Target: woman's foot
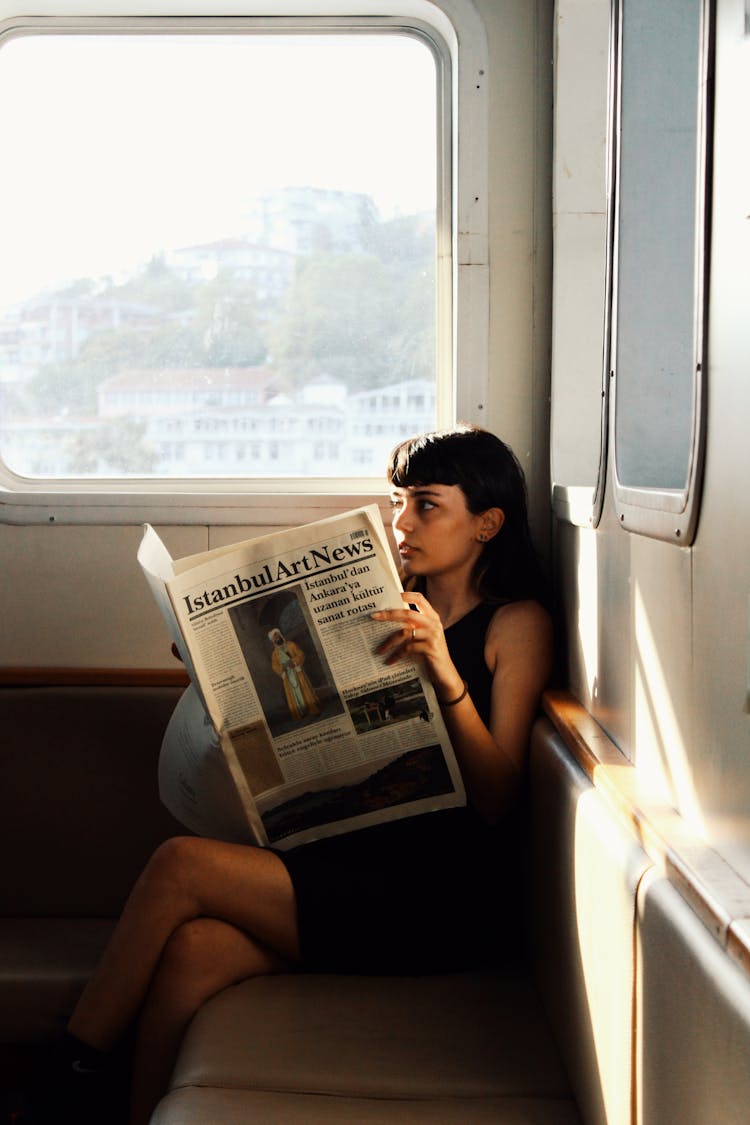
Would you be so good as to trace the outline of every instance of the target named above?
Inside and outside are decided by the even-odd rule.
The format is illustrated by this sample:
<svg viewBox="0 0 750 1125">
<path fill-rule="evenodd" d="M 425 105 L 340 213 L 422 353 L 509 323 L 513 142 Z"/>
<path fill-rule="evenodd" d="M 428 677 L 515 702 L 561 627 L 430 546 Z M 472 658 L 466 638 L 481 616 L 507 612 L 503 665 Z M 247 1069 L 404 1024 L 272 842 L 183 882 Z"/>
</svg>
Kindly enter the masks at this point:
<svg viewBox="0 0 750 1125">
<path fill-rule="evenodd" d="M 55 1050 L 51 1066 L 39 1076 L 36 1093 L 36 1114 L 33 1118 L 34 1125 L 117 1125 L 127 1121 L 129 1094 L 129 1069 L 119 1052 L 103 1053 L 67 1033 Z"/>
</svg>

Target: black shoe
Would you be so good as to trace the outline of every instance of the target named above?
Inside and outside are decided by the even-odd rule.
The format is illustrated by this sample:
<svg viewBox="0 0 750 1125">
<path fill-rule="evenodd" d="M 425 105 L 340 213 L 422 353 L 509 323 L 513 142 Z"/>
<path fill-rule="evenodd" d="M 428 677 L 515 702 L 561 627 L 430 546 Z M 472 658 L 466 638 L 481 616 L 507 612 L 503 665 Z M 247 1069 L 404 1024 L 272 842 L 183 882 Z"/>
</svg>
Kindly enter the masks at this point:
<svg viewBox="0 0 750 1125">
<path fill-rule="evenodd" d="M 49 1067 L 37 1075 L 33 1103 L 34 1113 L 29 1124 L 38 1125 L 120 1125 L 127 1120 L 128 1086 L 121 1069 L 109 1064 L 95 1067 L 87 1064 L 91 1060 L 85 1060 L 77 1056 L 72 1059 L 62 1051 Z"/>
<path fill-rule="evenodd" d="M 26 1093 L 18 1091 L 0 1093 L 0 1125 L 38 1125 L 38 1119 L 36 1115 L 30 1098 Z"/>
</svg>

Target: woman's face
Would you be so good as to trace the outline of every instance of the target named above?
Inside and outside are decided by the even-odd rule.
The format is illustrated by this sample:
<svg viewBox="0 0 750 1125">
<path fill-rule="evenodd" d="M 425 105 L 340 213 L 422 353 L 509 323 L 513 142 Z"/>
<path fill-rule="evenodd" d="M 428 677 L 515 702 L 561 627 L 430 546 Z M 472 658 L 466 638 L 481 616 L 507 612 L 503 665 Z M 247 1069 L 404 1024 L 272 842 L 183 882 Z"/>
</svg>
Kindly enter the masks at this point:
<svg viewBox="0 0 750 1125">
<path fill-rule="evenodd" d="M 392 523 L 396 543 L 405 575 L 430 577 L 465 572 L 469 577 L 483 545 L 478 539 L 483 520 L 483 515 L 473 515 L 468 509 L 464 492 L 459 485 L 420 484 L 406 487 L 393 487 L 391 491 Z"/>
</svg>

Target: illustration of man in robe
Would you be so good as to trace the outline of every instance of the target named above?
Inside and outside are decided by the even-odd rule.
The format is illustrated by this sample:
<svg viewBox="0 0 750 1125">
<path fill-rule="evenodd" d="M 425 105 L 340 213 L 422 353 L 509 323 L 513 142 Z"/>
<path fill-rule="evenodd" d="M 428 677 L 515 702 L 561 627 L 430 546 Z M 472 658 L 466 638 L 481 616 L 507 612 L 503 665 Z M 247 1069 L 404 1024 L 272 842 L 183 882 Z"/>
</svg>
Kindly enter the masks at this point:
<svg viewBox="0 0 750 1125">
<path fill-rule="evenodd" d="M 320 715 L 320 706 L 314 689 L 302 666 L 305 660 L 305 654 L 298 645 L 285 639 L 280 629 L 274 628 L 267 634 L 273 645 L 272 666 L 275 673 L 282 678 L 287 705 L 293 718 L 298 719 L 306 715 Z"/>
</svg>

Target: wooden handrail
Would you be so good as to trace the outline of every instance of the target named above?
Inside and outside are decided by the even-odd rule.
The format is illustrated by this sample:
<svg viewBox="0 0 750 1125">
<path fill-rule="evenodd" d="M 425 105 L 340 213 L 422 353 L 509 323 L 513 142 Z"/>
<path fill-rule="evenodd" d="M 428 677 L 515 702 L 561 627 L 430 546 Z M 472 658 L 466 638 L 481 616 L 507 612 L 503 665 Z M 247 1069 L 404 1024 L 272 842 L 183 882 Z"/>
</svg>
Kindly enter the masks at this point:
<svg viewBox="0 0 750 1125">
<path fill-rule="evenodd" d="M 689 826 L 677 810 L 645 783 L 637 768 L 620 750 L 588 711 L 568 691 L 547 691 L 543 698 L 543 709 L 574 758 L 597 789 L 605 795 L 620 816 L 627 821 L 654 864 L 662 870 L 725 949 L 750 974 L 750 886 L 694 827 Z"/>
</svg>

